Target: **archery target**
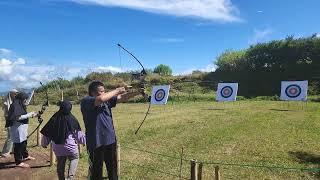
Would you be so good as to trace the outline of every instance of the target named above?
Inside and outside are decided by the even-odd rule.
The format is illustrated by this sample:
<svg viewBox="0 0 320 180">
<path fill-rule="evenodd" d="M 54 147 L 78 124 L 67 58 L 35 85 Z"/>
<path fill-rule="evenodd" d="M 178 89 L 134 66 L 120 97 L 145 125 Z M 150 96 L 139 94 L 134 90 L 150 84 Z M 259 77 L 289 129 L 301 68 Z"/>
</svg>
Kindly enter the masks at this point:
<svg viewBox="0 0 320 180">
<path fill-rule="evenodd" d="M 282 100 L 291 101 L 289 100 L 296 101 L 303 101 L 307 100 L 307 93 L 308 81 L 282 81 L 281 84 L 281 94 L 280 99 Z"/>
<path fill-rule="evenodd" d="M 226 86 L 222 88 L 220 92 L 221 96 L 225 98 L 229 98 L 231 95 L 232 97 L 233 91 L 232 87 L 228 86 Z"/>
<path fill-rule="evenodd" d="M 155 100 L 157 101 L 161 101 L 165 98 L 165 94 L 166 94 L 164 89 L 158 89 L 155 94 Z"/>
<path fill-rule="evenodd" d="M 298 97 L 301 93 L 301 87 L 299 85 L 293 84 L 291 85 L 290 85 L 286 88 L 285 93 L 288 97 L 293 98 L 294 98 Z"/>
<path fill-rule="evenodd" d="M 169 96 L 170 85 L 164 85 L 160 86 L 154 86 L 152 90 L 151 103 L 152 104 L 166 104 Z"/>
<path fill-rule="evenodd" d="M 216 100 L 219 101 L 236 101 L 236 99 L 238 88 L 238 83 L 219 83 L 218 86 L 216 96 Z"/>
</svg>

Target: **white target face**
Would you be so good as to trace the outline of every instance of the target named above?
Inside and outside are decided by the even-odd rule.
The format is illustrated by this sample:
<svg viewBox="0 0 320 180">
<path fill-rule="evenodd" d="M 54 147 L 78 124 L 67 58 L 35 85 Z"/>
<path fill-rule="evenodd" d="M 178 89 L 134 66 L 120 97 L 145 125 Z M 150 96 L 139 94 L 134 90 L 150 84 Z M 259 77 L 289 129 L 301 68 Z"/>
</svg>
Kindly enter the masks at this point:
<svg viewBox="0 0 320 180">
<path fill-rule="evenodd" d="M 238 88 L 238 83 L 219 83 L 218 86 L 216 96 L 216 100 L 220 102 L 221 101 L 236 101 L 237 94 Z"/>
<path fill-rule="evenodd" d="M 292 101 L 306 101 L 307 99 L 307 95 L 308 81 L 282 81 L 281 84 L 281 94 L 280 98 L 281 100 Z"/>
<path fill-rule="evenodd" d="M 169 95 L 170 86 L 168 85 L 165 85 L 161 86 L 154 86 L 152 90 L 151 103 L 152 104 L 166 104 L 168 99 Z"/>
</svg>

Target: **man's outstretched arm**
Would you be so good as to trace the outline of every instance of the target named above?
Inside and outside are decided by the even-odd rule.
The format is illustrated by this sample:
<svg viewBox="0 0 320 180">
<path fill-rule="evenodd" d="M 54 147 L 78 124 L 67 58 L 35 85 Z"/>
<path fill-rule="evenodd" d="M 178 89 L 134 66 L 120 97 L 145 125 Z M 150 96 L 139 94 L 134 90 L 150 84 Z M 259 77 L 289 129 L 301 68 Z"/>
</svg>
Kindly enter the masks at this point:
<svg viewBox="0 0 320 180">
<path fill-rule="evenodd" d="M 116 88 L 116 89 L 109 92 L 108 92 L 96 97 L 95 100 L 94 105 L 97 106 L 98 106 L 105 102 L 109 101 L 112 97 L 121 95 L 122 94 L 126 92 L 125 88 L 123 87 L 118 87 L 120 88 Z"/>
</svg>

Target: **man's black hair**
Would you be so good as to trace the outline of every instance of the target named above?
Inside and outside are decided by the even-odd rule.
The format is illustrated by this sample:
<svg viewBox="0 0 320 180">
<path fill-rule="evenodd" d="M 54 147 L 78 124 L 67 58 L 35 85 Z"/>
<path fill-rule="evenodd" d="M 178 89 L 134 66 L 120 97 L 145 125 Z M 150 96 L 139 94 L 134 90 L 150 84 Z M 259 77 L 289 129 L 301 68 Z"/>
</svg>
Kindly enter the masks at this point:
<svg viewBox="0 0 320 180">
<path fill-rule="evenodd" d="M 100 81 L 94 81 L 90 83 L 88 89 L 89 95 L 92 96 L 92 93 L 97 92 L 98 87 L 103 86 L 105 85 Z"/>
</svg>

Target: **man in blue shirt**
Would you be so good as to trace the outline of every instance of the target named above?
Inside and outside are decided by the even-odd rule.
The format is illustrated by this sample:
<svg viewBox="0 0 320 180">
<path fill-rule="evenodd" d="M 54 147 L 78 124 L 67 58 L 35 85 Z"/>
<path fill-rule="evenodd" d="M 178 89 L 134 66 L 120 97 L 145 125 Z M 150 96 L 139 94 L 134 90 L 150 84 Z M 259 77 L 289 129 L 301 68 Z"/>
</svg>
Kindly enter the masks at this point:
<svg viewBox="0 0 320 180">
<path fill-rule="evenodd" d="M 108 92 L 105 92 L 104 84 L 99 81 L 94 81 L 90 83 L 88 90 L 89 95 L 82 99 L 81 104 L 81 110 L 86 130 L 86 134 L 87 148 L 89 155 L 89 171 L 88 178 L 91 180 L 102 180 L 102 172 L 103 162 L 105 162 L 107 168 L 108 178 L 111 180 L 117 180 L 118 178 L 117 172 L 116 141 L 116 137 L 113 122 L 111 109 L 116 106 L 117 102 L 125 102 L 129 99 L 137 95 L 141 94 L 141 92 L 135 92 L 127 93 L 124 87 L 120 87 Z"/>
</svg>

